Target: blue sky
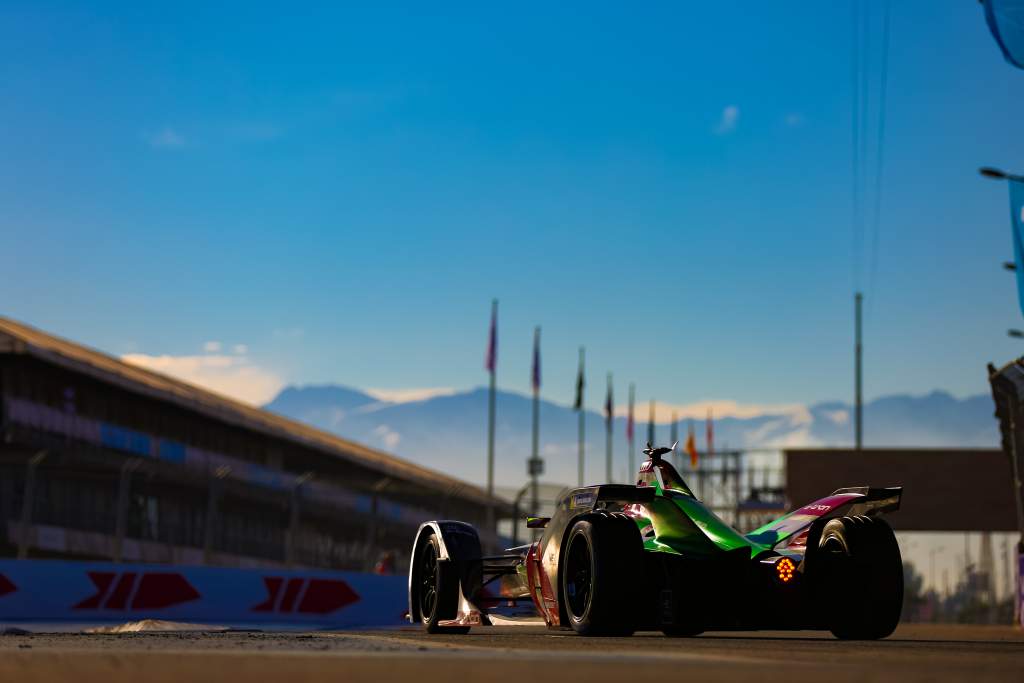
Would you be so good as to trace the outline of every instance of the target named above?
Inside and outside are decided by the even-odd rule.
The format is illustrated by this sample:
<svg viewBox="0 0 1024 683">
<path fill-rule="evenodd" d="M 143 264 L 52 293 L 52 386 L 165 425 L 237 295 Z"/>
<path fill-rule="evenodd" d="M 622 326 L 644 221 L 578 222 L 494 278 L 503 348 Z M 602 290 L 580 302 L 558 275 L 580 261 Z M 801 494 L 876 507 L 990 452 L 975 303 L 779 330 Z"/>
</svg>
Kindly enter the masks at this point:
<svg viewBox="0 0 1024 683">
<path fill-rule="evenodd" d="M 770 405 L 850 398 L 852 391 L 852 292 L 858 281 L 867 289 L 866 396 L 946 389 L 960 396 L 986 391 L 984 364 L 1024 352 L 1004 331 L 1022 323 L 1011 277 L 998 266 L 1011 257 L 1006 187 L 976 176 L 980 164 L 1024 172 L 1023 73 L 1005 64 L 986 29 L 980 4 L 961 1 L 894 0 L 878 275 L 869 288 L 870 259 L 851 250 L 850 5 L 846 2 L 717 3 L 450 5 L 372 3 L 373 7 L 176 4 L 167 6 L 6 3 L 0 8 L 0 266 L 0 313 L 108 351 L 197 377 L 219 371 L 257 397 L 283 382 L 337 382 L 364 388 L 472 387 L 487 381 L 482 367 L 490 298 L 501 299 L 499 381 L 505 389 L 528 390 L 532 327 L 543 325 L 544 395 L 571 401 L 578 344 L 587 346 L 592 405 L 600 402 L 605 371 L 614 371 L 620 400 L 633 380 L 639 396 L 682 405 L 715 398 Z"/>
</svg>

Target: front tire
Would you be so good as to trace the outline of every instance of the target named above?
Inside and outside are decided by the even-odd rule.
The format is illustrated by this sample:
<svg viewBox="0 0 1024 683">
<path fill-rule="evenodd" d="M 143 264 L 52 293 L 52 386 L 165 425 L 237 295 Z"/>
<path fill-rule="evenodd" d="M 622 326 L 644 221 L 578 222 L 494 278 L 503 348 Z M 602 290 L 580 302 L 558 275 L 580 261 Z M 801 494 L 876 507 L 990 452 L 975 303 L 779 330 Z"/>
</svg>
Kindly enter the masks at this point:
<svg viewBox="0 0 1024 683">
<path fill-rule="evenodd" d="M 818 549 L 818 560 L 822 574 L 822 596 L 826 611 L 825 618 L 831 632 L 839 639 L 875 640 L 892 635 L 900 620 L 904 590 L 901 554 L 892 529 L 883 519 L 863 516 L 836 518 L 828 522 L 822 531 Z"/>
<path fill-rule="evenodd" d="M 636 630 L 639 574 L 642 570 L 643 554 L 642 540 L 634 522 L 623 514 L 604 514 L 585 515 L 571 527 L 567 538 L 561 571 L 561 594 L 568 623 L 578 634 L 588 636 L 630 636 Z"/>
<path fill-rule="evenodd" d="M 454 618 L 458 612 L 459 584 L 457 573 L 451 563 L 440 559 L 440 544 L 435 534 L 430 534 L 420 547 L 414 567 L 412 581 L 414 587 L 416 603 L 423 627 L 429 633 L 465 634 L 471 629 L 464 626 L 441 626 L 439 622 Z"/>
</svg>

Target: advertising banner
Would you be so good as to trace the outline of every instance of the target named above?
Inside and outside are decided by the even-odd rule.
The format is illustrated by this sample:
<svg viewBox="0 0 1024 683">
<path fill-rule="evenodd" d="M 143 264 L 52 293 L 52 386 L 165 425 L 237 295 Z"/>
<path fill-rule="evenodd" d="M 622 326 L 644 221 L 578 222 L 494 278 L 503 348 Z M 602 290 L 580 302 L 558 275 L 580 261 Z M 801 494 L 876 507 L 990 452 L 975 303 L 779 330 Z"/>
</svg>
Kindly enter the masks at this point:
<svg viewBox="0 0 1024 683">
<path fill-rule="evenodd" d="M 0 622 L 125 622 L 149 619 L 228 625 L 237 624 L 315 628 L 353 628 L 401 625 L 406 608 L 406 576 L 382 576 L 364 573 L 305 570 L 244 569 L 171 565 L 143 565 L 39 560 L 0 560 Z"/>
</svg>

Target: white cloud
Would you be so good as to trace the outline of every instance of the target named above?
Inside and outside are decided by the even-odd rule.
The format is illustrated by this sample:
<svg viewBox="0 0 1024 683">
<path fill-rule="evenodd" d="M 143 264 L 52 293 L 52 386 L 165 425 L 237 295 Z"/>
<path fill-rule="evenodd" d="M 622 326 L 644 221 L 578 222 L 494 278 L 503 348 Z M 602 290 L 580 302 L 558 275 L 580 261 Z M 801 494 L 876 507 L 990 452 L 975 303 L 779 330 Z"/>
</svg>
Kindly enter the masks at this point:
<svg viewBox="0 0 1024 683">
<path fill-rule="evenodd" d="M 746 435 L 744 441 L 747 445 L 760 448 L 803 448 L 821 446 L 822 442 L 810 436 L 810 425 L 805 425 L 797 429 L 789 429 L 789 425 L 783 420 L 769 423 L 761 428 Z"/>
<path fill-rule="evenodd" d="M 373 434 L 379 437 L 387 449 L 394 450 L 399 444 L 401 440 L 401 435 L 392 430 L 386 425 L 378 425 L 373 431 Z"/>
<path fill-rule="evenodd" d="M 274 397 L 285 384 L 284 380 L 273 372 L 254 365 L 244 356 L 208 355 L 179 356 L 167 355 L 152 356 L 140 353 L 121 355 L 122 361 L 169 376 L 249 404 L 262 405 Z"/>
<path fill-rule="evenodd" d="M 792 127 L 799 127 L 804 123 L 804 119 L 803 115 L 797 112 L 791 112 L 786 115 L 784 120 L 787 126 Z"/>
<path fill-rule="evenodd" d="M 365 393 L 381 401 L 386 401 L 392 403 L 404 403 L 421 401 L 436 397 L 453 395 L 456 393 L 456 389 L 448 387 L 435 387 L 433 388 L 412 388 L 390 389 L 366 389 Z"/>
<path fill-rule="evenodd" d="M 801 404 L 742 404 L 733 400 L 706 400 L 688 404 L 655 403 L 655 423 L 669 424 L 674 416 L 678 419 L 705 419 L 710 408 L 714 419 L 731 418 L 748 419 L 769 416 L 786 417 L 797 425 L 812 422 L 812 417 L 807 407 Z M 635 408 L 634 416 L 637 422 L 647 422 L 649 418 L 649 404 L 639 403 Z M 616 415 L 624 417 L 628 415 L 628 405 L 619 405 L 616 409 Z"/>
<path fill-rule="evenodd" d="M 723 108 L 720 118 L 714 130 L 715 134 L 722 135 L 732 132 L 736 127 L 740 113 L 739 108 L 735 105 L 729 105 Z"/>
<path fill-rule="evenodd" d="M 248 349 L 247 345 L 243 344 L 237 344 L 233 346 L 233 353 L 237 355 L 243 356 L 248 353 Z"/>
<path fill-rule="evenodd" d="M 848 423 L 850 415 L 848 410 L 839 409 L 834 411 L 822 411 L 822 415 L 837 425 L 844 425 Z"/>
<path fill-rule="evenodd" d="M 212 340 L 204 343 L 203 348 L 204 352 L 211 353 L 217 353 L 221 350 L 222 346 L 221 342 Z"/>
<path fill-rule="evenodd" d="M 155 148 L 161 148 L 170 149 L 183 147 L 186 141 L 183 135 L 171 128 L 165 128 L 148 137 L 150 145 Z"/>
</svg>

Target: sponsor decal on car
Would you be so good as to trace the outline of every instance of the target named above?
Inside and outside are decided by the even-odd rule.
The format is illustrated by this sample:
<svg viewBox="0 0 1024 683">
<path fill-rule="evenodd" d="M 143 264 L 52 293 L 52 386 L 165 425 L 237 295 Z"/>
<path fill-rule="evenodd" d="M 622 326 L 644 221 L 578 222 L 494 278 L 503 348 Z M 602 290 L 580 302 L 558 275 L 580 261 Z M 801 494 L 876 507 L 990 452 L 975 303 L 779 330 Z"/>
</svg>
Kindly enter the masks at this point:
<svg viewBox="0 0 1024 683">
<path fill-rule="evenodd" d="M 574 494 L 571 496 L 569 508 L 574 509 L 591 507 L 596 499 L 594 492 L 591 491 L 587 492 Z"/>
</svg>

